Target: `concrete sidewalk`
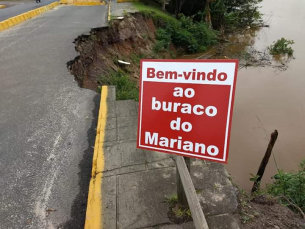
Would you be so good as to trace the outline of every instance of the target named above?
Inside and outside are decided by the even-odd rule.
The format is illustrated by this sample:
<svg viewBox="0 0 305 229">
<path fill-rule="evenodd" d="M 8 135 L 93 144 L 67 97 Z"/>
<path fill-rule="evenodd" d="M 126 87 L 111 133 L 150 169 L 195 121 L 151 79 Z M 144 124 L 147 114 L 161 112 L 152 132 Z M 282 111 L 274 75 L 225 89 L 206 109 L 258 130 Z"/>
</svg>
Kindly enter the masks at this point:
<svg viewBox="0 0 305 229">
<path fill-rule="evenodd" d="M 121 229 L 156 228 L 165 229 L 194 228 L 193 222 L 177 225 L 173 224 L 168 217 L 169 205 L 165 202 L 166 198 L 176 194 L 176 171 L 175 156 L 168 154 L 138 149 L 136 147 L 138 112 L 138 103 L 130 100 L 124 101 L 115 101 L 115 87 L 108 87 L 107 106 L 101 105 L 101 109 L 107 109 L 107 114 L 103 147 L 103 160 L 98 163 L 103 163 L 103 167 L 102 171 L 95 171 L 95 182 L 102 185 L 94 189 L 101 189 L 101 205 L 100 214 L 101 223 L 105 229 Z M 191 175 L 200 201 L 208 223 L 210 227 L 219 229 L 226 228 L 235 229 L 239 228 L 236 220 L 233 215 L 237 209 L 237 197 L 223 165 L 199 160 L 192 159 Z M 88 214 L 88 208 L 86 220 L 88 224 L 96 219 L 92 215 Z M 89 198 L 88 205 L 90 209 L 90 199 L 94 205 L 95 198 Z M 97 179 L 102 179 L 98 183 Z"/>
</svg>

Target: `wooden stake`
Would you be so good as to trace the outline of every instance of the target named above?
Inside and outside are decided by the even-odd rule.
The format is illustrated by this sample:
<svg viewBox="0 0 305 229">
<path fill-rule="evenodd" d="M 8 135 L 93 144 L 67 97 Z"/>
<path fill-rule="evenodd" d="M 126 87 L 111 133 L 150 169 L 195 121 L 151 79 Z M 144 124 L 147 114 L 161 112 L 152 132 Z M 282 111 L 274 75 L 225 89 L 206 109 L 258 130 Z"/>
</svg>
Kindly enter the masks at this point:
<svg viewBox="0 0 305 229">
<path fill-rule="evenodd" d="M 272 150 L 277 139 L 278 135 L 278 131 L 276 129 L 271 135 L 271 137 L 269 142 L 268 147 L 265 153 L 264 158 L 263 158 L 258 171 L 257 174 L 257 178 L 253 185 L 251 192 L 252 193 L 256 192 L 260 187 L 260 181 L 261 181 L 264 174 L 265 169 L 267 165 L 272 152 Z"/>
<path fill-rule="evenodd" d="M 182 185 L 182 190 L 184 187 L 184 192 L 186 196 L 189 208 L 190 209 L 195 228 L 198 229 L 209 229 L 208 225 L 206 220 L 200 203 L 193 183 L 189 172 L 188 169 L 186 162 L 190 165 L 190 158 L 186 159 L 181 156 L 176 156 L 177 173 L 180 174 L 180 177 Z"/>
<path fill-rule="evenodd" d="M 188 203 L 187 199 L 183 186 L 179 173 L 178 168 L 177 166 L 177 172 L 176 170 L 177 176 L 177 191 L 178 205 L 180 205 L 182 207 L 188 207 Z M 190 172 L 190 158 L 188 157 L 183 157 L 184 159 L 189 172 Z"/>
</svg>

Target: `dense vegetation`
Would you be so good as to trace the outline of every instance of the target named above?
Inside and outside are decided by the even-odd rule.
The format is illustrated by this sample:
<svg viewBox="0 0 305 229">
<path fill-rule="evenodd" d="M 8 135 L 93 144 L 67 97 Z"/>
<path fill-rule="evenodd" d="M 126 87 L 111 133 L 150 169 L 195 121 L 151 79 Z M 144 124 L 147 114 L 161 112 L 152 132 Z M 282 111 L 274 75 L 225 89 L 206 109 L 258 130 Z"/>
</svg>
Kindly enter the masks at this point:
<svg viewBox="0 0 305 229">
<path fill-rule="evenodd" d="M 140 0 L 140 2 L 134 2 L 135 7 L 147 18 L 152 18 L 157 27 L 156 38 L 157 40 L 152 50 L 157 58 L 159 53 L 171 53 L 170 48 L 172 43 L 178 50 L 189 53 L 201 52 L 205 51 L 208 47 L 217 43 L 217 34 L 226 30 L 249 25 L 261 18 L 260 17 L 257 4 L 262 0 L 191 0 L 187 1 L 183 0 Z M 116 85 L 117 89 L 117 99 L 138 99 L 138 90 L 135 82 L 128 78 L 128 74 L 123 71 L 100 77 L 99 82 L 100 85 Z"/>
<path fill-rule="evenodd" d="M 260 20 L 261 16 L 258 10 L 259 6 L 257 5 L 263 0 L 187 0 L 157 0 L 162 5 L 167 2 L 166 8 L 170 13 L 175 15 L 178 19 L 180 13 L 193 18 L 197 21 L 204 21 L 208 24 L 211 24 L 212 28 L 217 30 L 224 29 L 231 29 L 237 27 L 241 27 L 249 25 Z"/>
<path fill-rule="evenodd" d="M 291 47 L 292 44 L 294 44 L 294 41 L 292 40 L 288 40 L 284 38 L 281 38 L 268 47 L 270 54 L 275 55 L 284 54 L 288 54 L 290 57 L 293 53 L 293 49 Z"/>
<path fill-rule="evenodd" d="M 273 183 L 267 186 L 267 193 L 280 198 L 281 203 L 288 206 L 296 212 L 300 213 L 300 211 L 305 212 L 305 159 L 300 164 L 300 169 L 296 172 L 284 172 L 283 170 L 279 170 L 277 174 L 273 177 L 274 181 Z"/>
<path fill-rule="evenodd" d="M 207 47 L 216 43 L 216 34 L 211 30 L 207 26 L 204 22 L 195 22 L 189 17 L 182 16 L 178 21 L 171 21 L 167 22 L 163 28 L 158 28 L 156 36 L 157 40 L 158 40 L 155 47 L 155 51 L 158 52 L 168 48 L 171 42 L 177 47 L 183 48 L 186 52 L 190 53 L 201 52 L 205 51 Z"/>
<path fill-rule="evenodd" d="M 211 30 L 204 21 L 194 21 L 193 18 L 185 16 L 181 14 L 178 19 L 177 19 L 162 11 L 155 6 L 149 0 L 144 4 L 139 2 L 135 4 L 136 8 L 145 16 L 153 19 L 158 28 L 156 36 L 157 40 L 154 50 L 157 53 L 164 51 L 168 49 L 172 42 L 177 48 L 181 48 L 189 53 L 201 52 L 206 50 L 210 46 L 216 43 L 216 39 L 217 37 L 215 31 Z"/>
<path fill-rule="evenodd" d="M 261 16 L 258 10 L 258 3 L 263 0 L 194 0 L 189 1 L 181 0 L 157 0 L 153 1 L 149 0 L 140 0 L 142 1 L 134 4 L 143 14 L 153 18 L 160 25 L 157 34 L 158 41 L 155 48 L 156 52 L 164 51 L 173 43 L 177 48 L 182 47 L 187 53 L 192 53 L 205 51 L 207 47 L 216 43 L 217 34 L 217 30 L 223 32 L 229 29 L 233 29 L 250 25 L 260 20 Z M 162 5 L 167 11 L 159 9 Z M 173 14 L 177 17 L 172 17 L 168 14 Z"/>
</svg>

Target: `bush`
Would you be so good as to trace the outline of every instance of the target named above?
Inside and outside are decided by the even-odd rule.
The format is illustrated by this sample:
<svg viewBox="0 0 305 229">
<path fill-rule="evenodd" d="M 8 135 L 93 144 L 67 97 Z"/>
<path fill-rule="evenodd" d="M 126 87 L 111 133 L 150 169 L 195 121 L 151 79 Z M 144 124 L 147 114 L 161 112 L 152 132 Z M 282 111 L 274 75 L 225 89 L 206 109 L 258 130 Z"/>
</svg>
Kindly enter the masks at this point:
<svg viewBox="0 0 305 229">
<path fill-rule="evenodd" d="M 164 29 L 160 28 L 158 28 L 156 33 L 156 37 L 158 41 L 156 43 L 154 47 L 154 51 L 157 53 L 164 50 L 164 49 L 168 49 L 170 45 L 171 41 L 171 33 L 170 33 Z"/>
<path fill-rule="evenodd" d="M 294 41 L 292 40 L 288 40 L 284 38 L 281 38 L 268 47 L 269 52 L 273 55 L 284 54 L 288 54 L 290 57 L 293 53 L 293 50 L 290 45 L 294 44 Z"/>
<path fill-rule="evenodd" d="M 267 185 L 267 192 L 272 195 L 275 196 L 280 197 L 284 196 L 286 198 L 281 198 L 281 202 L 285 205 L 290 206 L 293 210 L 297 210 L 291 206 L 291 203 L 299 207 L 304 213 L 305 209 L 305 160 L 303 160 L 300 164 L 300 170 L 297 172 L 292 172 L 288 173 L 283 171 L 284 170 L 279 170 L 278 173 L 272 178 L 276 181 L 272 184 Z"/>
<path fill-rule="evenodd" d="M 135 81 L 131 80 L 128 75 L 121 71 L 117 72 L 112 72 L 107 76 L 101 76 L 98 81 L 100 85 L 112 85 L 116 86 L 116 99 L 119 100 L 124 100 L 133 99 L 137 101 L 138 101 L 138 98 L 139 92 Z"/>
<path fill-rule="evenodd" d="M 217 35 L 211 30 L 210 30 L 204 22 L 194 22 L 191 17 L 186 17 L 183 15 L 179 15 L 181 18 L 177 21 L 168 21 L 165 23 L 160 23 L 164 25 L 157 30 L 156 36 L 157 40 L 156 45 L 155 43 L 154 51 L 157 52 L 163 51 L 168 48 L 171 42 L 176 46 L 182 48 L 187 51 L 185 52 L 192 53 L 205 51 L 208 46 L 218 43 L 216 41 Z M 154 18 L 160 22 L 161 18 L 158 19 Z"/>
</svg>

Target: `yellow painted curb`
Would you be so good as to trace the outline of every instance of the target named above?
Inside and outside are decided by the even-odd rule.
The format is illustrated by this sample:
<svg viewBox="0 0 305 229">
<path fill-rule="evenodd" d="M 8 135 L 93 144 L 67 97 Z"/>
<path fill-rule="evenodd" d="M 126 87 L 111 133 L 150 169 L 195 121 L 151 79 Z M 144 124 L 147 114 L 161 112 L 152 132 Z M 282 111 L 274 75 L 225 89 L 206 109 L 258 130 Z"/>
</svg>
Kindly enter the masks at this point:
<svg viewBox="0 0 305 229">
<path fill-rule="evenodd" d="M 91 179 L 90 181 L 88 197 L 86 214 L 85 225 L 85 229 L 103 229 L 102 220 L 102 173 L 104 169 L 104 146 L 105 130 L 107 118 L 107 113 L 108 105 L 107 107 L 108 87 L 103 85 L 102 89 L 100 105 L 95 143 L 94 150 Z"/>
<path fill-rule="evenodd" d="M 14 26 L 13 21 L 11 18 L 7 20 L 8 22 L 9 27 L 10 27 Z"/>
<path fill-rule="evenodd" d="M 105 5 L 105 3 L 95 2 L 74 2 L 73 5 L 78 6 L 96 6 Z"/>
<path fill-rule="evenodd" d="M 1 25 L 3 29 L 4 30 L 10 27 L 9 26 L 9 25 L 7 20 L 0 22 Z"/>
<path fill-rule="evenodd" d="M 6 19 L 8 20 L 0 21 L 0 31 L 2 31 L 21 23 L 36 16 L 54 8 L 54 7 L 59 5 L 59 2 L 54 2 L 50 4 L 33 10 L 29 11 L 13 17 Z M 2 6 L 1 4 L 0 7 Z"/>
<path fill-rule="evenodd" d="M 24 20 L 28 20 L 29 18 L 28 14 L 27 13 L 24 13 L 20 15 L 23 16 Z"/>
<path fill-rule="evenodd" d="M 2 9 L 6 8 L 6 5 L 0 5 L 0 9 Z"/>
<path fill-rule="evenodd" d="M 28 12 L 25 13 L 25 14 L 28 19 L 32 18 L 31 17 L 31 14 Z"/>
<path fill-rule="evenodd" d="M 34 11 L 29 11 L 30 16 L 31 18 L 35 17 L 35 15 Z"/>
<path fill-rule="evenodd" d="M 111 19 L 111 0 L 109 0 L 108 9 L 108 21 L 112 20 Z"/>
<path fill-rule="evenodd" d="M 106 5 L 106 2 L 105 1 L 97 0 L 60 0 L 59 4 L 65 4 L 77 6 L 95 6 Z"/>
<path fill-rule="evenodd" d="M 23 16 L 19 15 L 16 17 L 19 19 L 19 23 L 23 22 L 24 20 Z"/>
</svg>

